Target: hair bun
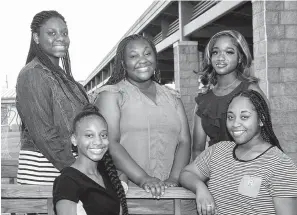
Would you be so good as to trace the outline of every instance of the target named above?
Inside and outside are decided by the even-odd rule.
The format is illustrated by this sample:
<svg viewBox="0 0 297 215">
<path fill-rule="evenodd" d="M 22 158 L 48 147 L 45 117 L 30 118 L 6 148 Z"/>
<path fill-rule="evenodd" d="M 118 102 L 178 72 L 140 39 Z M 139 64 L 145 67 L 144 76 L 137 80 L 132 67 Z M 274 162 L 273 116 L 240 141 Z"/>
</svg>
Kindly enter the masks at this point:
<svg viewBox="0 0 297 215">
<path fill-rule="evenodd" d="M 97 108 L 95 105 L 94 105 L 90 103 L 86 104 L 83 108 L 83 111 L 92 112 L 99 112 L 98 106 Z"/>
</svg>

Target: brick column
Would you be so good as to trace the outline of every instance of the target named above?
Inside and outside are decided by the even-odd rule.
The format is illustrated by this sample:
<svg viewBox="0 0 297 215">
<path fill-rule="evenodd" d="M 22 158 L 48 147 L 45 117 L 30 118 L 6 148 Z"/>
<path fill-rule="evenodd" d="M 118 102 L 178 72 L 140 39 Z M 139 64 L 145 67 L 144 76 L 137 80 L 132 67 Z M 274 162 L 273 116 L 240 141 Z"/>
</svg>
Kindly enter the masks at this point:
<svg viewBox="0 0 297 215">
<path fill-rule="evenodd" d="M 274 130 L 282 146 L 289 156 L 297 163 L 297 1 L 253 1 L 253 21 L 254 43 L 254 54 L 255 58 L 254 63 L 255 75 L 261 79 L 260 86 L 270 100 L 272 119 Z"/>
<path fill-rule="evenodd" d="M 180 91 L 181 95 L 181 99 L 184 105 L 185 109 L 188 119 L 191 130 L 192 130 L 194 108 L 195 106 L 195 97 L 197 96 L 198 88 L 198 76 L 194 71 L 198 71 L 199 67 L 198 60 L 198 42 L 194 41 L 180 41 L 173 44 L 174 54 L 174 75 L 175 85 L 176 89 Z"/>
</svg>

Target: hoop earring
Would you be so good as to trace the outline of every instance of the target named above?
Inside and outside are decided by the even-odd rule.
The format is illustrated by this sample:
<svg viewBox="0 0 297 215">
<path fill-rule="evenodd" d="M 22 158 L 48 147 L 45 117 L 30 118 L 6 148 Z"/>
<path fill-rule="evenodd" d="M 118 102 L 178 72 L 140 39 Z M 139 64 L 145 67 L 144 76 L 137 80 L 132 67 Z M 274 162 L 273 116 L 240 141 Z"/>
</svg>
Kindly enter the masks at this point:
<svg viewBox="0 0 297 215">
<path fill-rule="evenodd" d="M 160 71 L 158 72 L 157 73 L 155 69 L 154 72 L 153 76 L 156 82 L 160 83 L 161 82 Z"/>
</svg>

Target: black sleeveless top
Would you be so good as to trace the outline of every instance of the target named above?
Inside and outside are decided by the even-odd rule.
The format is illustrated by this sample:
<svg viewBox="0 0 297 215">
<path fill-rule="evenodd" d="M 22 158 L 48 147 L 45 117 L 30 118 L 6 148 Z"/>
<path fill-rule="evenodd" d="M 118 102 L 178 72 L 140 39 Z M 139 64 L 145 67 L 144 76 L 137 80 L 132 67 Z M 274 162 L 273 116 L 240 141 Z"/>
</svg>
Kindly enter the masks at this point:
<svg viewBox="0 0 297 215">
<path fill-rule="evenodd" d="M 196 113 L 201 119 L 201 123 L 203 128 L 205 132 L 210 138 L 209 146 L 221 141 L 232 141 L 233 139 L 229 134 L 226 127 L 226 114 L 228 107 L 228 105 L 233 96 L 238 93 L 248 89 L 248 88 L 251 83 L 247 82 L 241 82 L 232 92 L 224 96 L 218 96 L 213 93 L 213 90 L 211 90 L 206 93 L 202 93 L 197 96 L 195 100 L 198 106 Z"/>
</svg>

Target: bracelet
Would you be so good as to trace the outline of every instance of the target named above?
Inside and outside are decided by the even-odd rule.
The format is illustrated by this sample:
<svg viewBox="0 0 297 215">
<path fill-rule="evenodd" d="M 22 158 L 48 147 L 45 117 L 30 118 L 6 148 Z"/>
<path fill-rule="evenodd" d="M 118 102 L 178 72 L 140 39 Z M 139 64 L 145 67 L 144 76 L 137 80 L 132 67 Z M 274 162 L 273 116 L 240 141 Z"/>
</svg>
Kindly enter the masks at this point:
<svg viewBox="0 0 297 215">
<path fill-rule="evenodd" d="M 123 189 L 124 187 L 125 194 L 127 194 L 128 190 L 128 186 L 126 182 L 122 181 L 121 182 Z"/>
</svg>

